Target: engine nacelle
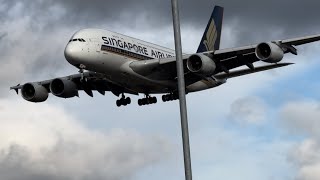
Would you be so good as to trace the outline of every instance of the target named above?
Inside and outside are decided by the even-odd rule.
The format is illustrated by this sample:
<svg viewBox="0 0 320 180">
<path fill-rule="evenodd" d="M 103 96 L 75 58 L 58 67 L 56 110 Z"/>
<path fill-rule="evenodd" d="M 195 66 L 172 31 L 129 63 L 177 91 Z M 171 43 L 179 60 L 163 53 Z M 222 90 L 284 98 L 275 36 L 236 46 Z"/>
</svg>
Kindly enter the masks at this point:
<svg viewBox="0 0 320 180">
<path fill-rule="evenodd" d="M 41 85 L 34 83 L 28 83 L 24 85 L 23 84 L 21 91 L 22 97 L 26 100 L 32 102 L 43 102 L 47 100 L 49 95 L 47 89 Z"/>
<path fill-rule="evenodd" d="M 271 43 L 262 43 L 258 45 L 255 51 L 255 53 L 258 59 L 265 62 L 271 63 L 275 63 L 279 62 L 283 59 L 284 55 L 284 53 L 282 49 L 277 44 Z"/>
<path fill-rule="evenodd" d="M 50 90 L 52 94 L 58 97 L 65 98 L 71 98 L 77 96 L 78 96 L 78 90 L 77 86 L 73 81 L 64 79 L 55 79 L 51 82 L 50 86 Z"/>
<path fill-rule="evenodd" d="M 215 63 L 212 59 L 205 55 L 199 54 L 194 54 L 196 55 L 191 55 L 187 61 L 187 66 L 188 70 L 194 73 L 207 76 L 211 76 L 215 72 L 216 68 L 216 64 Z"/>
</svg>

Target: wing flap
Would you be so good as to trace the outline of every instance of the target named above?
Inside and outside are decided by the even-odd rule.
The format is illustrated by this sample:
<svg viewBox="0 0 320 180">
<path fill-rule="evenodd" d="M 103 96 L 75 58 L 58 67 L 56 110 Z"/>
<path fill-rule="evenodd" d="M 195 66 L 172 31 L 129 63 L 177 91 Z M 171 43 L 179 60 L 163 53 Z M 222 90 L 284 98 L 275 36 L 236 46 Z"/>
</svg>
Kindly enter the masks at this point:
<svg viewBox="0 0 320 180">
<path fill-rule="evenodd" d="M 248 45 L 250 46 L 245 46 L 236 48 L 232 48 L 219 50 L 214 51 L 213 54 L 216 60 L 222 60 L 238 56 L 238 55 L 249 54 L 254 52 L 257 45 Z"/>
<path fill-rule="evenodd" d="M 250 69 L 245 69 L 232 71 L 228 73 L 222 73 L 214 76 L 218 79 L 228 79 L 237 77 L 246 75 L 255 73 L 278 68 L 290 65 L 292 65 L 295 63 L 278 63 L 280 64 L 275 64 L 263 66 L 257 67 L 254 70 Z"/>
</svg>

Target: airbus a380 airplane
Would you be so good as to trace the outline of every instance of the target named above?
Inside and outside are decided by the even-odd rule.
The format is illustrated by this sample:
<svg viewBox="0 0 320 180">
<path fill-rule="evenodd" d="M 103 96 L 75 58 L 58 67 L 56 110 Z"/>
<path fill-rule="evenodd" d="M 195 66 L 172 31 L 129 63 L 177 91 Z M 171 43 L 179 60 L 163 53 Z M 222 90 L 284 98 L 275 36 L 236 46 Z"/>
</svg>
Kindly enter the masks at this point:
<svg viewBox="0 0 320 180">
<path fill-rule="evenodd" d="M 175 54 L 173 50 L 116 33 L 98 29 L 84 29 L 74 34 L 65 49 L 65 56 L 67 61 L 71 64 L 80 69 L 80 73 L 64 77 L 38 82 L 27 83 L 23 85 L 19 85 L 9 88 L 14 90 L 18 93 L 20 89 L 23 98 L 28 101 L 35 102 L 43 102 L 47 100 L 49 93 L 62 98 L 71 98 L 80 95 L 77 93 L 81 90 L 85 91 L 89 96 L 93 97 L 93 91 L 97 91 L 104 96 L 106 91 L 108 91 L 121 98 L 116 102 L 117 106 L 125 106 L 131 103 L 131 99 L 124 94 L 130 94 L 134 95 L 145 94 L 144 98 L 138 100 L 139 106 L 157 103 L 157 98 L 150 95 L 155 94 L 163 94 L 162 99 L 164 102 L 178 99 L 177 88 L 177 78 Z M 214 9 L 198 49 L 197 53 L 183 56 L 185 70 L 186 92 L 188 93 L 205 90 L 219 86 L 225 83 L 227 79 L 258 72 L 290 65 L 292 63 L 279 63 L 287 52 L 297 55 L 296 46 L 320 40 L 320 35 L 292 39 L 279 41 L 265 42 L 259 44 L 229 49 L 219 49 L 222 28 L 223 14 L 223 7 L 216 6 Z M 252 64 L 258 61 L 270 63 L 264 66 L 256 67 Z M 232 70 L 241 66 L 247 67 L 242 70 Z"/>
</svg>

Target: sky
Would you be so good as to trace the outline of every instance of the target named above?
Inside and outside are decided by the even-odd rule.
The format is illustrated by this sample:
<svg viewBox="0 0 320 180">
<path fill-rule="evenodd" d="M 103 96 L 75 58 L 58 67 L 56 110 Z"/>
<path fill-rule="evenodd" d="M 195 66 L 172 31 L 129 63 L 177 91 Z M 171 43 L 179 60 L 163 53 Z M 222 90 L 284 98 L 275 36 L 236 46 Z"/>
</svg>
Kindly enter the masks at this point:
<svg viewBox="0 0 320 180">
<path fill-rule="evenodd" d="M 85 93 L 80 93 L 80 98 L 62 99 L 51 96 L 45 103 L 35 104 L 27 102 L 13 92 L 9 91 L 9 87 L 21 83 L 44 80 L 77 73 L 76 69 L 65 60 L 63 52 L 68 41 L 75 31 L 85 28 L 98 28 L 110 30 L 174 49 L 170 1 L 148 0 L 131 1 L 75 0 L 71 1 L 61 0 L 0 0 L 0 180 L 34 180 L 41 179 L 56 180 L 60 179 L 73 180 L 99 180 L 104 179 L 117 180 L 178 179 L 184 178 L 180 123 L 178 102 L 162 103 L 141 108 L 135 103 L 124 108 L 115 107 L 116 97 L 109 93 L 104 97 L 94 92 L 95 98 L 88 97 Z M 320 42 L 298 47 L 299 56 L 286 55 L 283 61 L 296 63 L 295 65 L 275 70 L 228 80 L 227 84 L 214 89 L 187 95 L 193 175 L 194 179 L 257 180 L 320 180 L 320 83 L 319 78 L 320 60 L 316 52 L 320 52 Z M 212 10 L 215 4 L 225 7 L 221 48 L 228 48 L 269 41 L 310 35 L 319 33 L 320 2 L 313 0 L 296 1 L 284 0 L 245 0 L 241 1 L 223 0 L 206 0 L 198 1 L 187 0 L 180 1 L 182 40 L 184 53 L 195 53 Z M 131 97 L 135 102 L 139 97 Z"/>
</svg>

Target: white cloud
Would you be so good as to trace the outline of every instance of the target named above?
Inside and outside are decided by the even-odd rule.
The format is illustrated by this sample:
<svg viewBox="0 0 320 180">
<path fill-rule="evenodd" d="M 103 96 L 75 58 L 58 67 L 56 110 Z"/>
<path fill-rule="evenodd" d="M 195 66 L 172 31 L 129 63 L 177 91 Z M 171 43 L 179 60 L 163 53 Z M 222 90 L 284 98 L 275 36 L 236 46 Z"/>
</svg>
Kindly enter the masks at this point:
<svg viewBox="0 0 320 180">
<path fill-rule="evenodd" d="M 119 129 L 106 133 L 88 129 L 80 124 L 65 111 L 60 108 L 45 104 L 37 105 L 38 104 L 23 103 L 19 104 L 5 100 L 0 100 L 0 119 L 1 123 L 0 130 L 0 174 L 2 180 L 39 179 L 78 179 L 108 179 L 117 180 L 129 178 L 143 168 L 153 164 L 159 161 L 170 154 L 170 145 L 160 137 L 145 137 L 133 131 L 127 131 Z"/>
<path fill-rule="evenodd" d="M 270 179 L 277 180 L 289 179 L 286 177 L 290 176 L 291 169 L 285 155 L 287 151 L 291 149 L 292 145 L 292 142 L 281 139 L 268 141 L 263 136 L 254 134 L 249 135 L 236 129 L 237 130 L 228 130 L 221 128 L 216 125 L 212 125 L 202 130 L 202 133 L 197 134 L 193 134 L 191 141 L 193 143 L 192 150 L 194 159 L 193 163 L 196 165 L 194 169 L 195 179 L 216 179 L 233 180 L 231 179 L 246 180 L 251 179 L 268 180 Z M 194 140 L 195 137 L 198 140 Z"/>
<path fill-rule="evenodd" d="M 280 112 L 280 117 L 285 129 L 287 129 L 291 134 L 296 135 L 303 135 L 308 137 L 301 142 L 296 145 L 289 153 L 288 157 L 290 162 L 296 166 L 297 172 L 295 178 L 297 180 L 316 180 L 320 179 L 320 123 L 319 119 L 320 115 L 320 103 L 316 101 L 312 100 L 304 100 L 300 101 L 296 101 L 290 102 L 283 106 Z"/>
<path fill-rule="evenodd" d="M 300 144 L 295 147 L 292 151 L 290 157 L 289 157 L 292 162 L 295 163 L 298 169 L 296 180 L 319 180 L 320 178 L 320 153 L 319 155 L 320 149 L 320 142 L 313 139 L 307 139 Z"/>
<path fill-rule="evenodd" d="M 249 97 L 245 98 L 242 98 L 237 100 L 231 104 L 230 114 L 229 116 L 235 121 L 239 123 L 246 124 L 260 124 L 264 122 L 266 118 L 267 108 L 263 101 L 260 99 L 256 97 Z"/>
<path fill-rule="evenodd" d="M 282 121 L 285 126 L 291 133 L 298 134 L 310 135 L 314 137 L 320 138 L 320 123 L 319 119 L 320 115 L 320 103 L 315 101 L 296 101 L 294 102 L 290 102 L 285 105 L 284 106 L 281 110 L 280 113 Z"/>
</svg>

